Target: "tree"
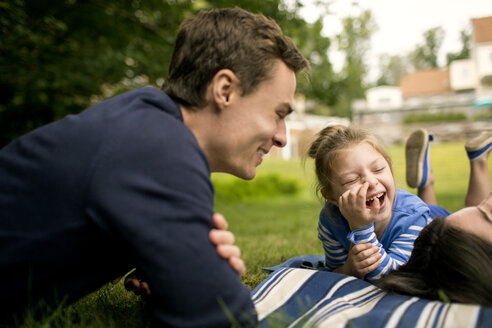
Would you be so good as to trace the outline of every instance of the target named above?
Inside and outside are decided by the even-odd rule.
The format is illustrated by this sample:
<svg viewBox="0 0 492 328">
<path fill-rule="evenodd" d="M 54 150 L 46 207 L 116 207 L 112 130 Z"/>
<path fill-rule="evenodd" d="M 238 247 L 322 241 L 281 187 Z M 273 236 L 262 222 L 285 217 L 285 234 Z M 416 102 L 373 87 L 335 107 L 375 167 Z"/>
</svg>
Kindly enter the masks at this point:
<svg viewBox="0 0 492 328">
<path fill-rule="evenodd" d="M 391 85 L 395 86 L 399 85 L 400 79 L 408 73 L 409 69 L 408 64 L 405 57 L 394 55 L 382 54 L 379 59 L 379 65 L 380 75 L 376 83 L 378 86 L 385 85 Z"/>
<path fill-rule="evenodd" d="M 461 50 L 459 52 L 453 53 L 448 53 L 446 57 L 447 61 L 447 65 L 449 65 L 452 61 L 460 59 L 465 59 L 470 58 L 470 47 L 471 33 L 465 29 L 460 32 L 460 38 L 462 46 Z"/>
<path fill-rule="evenodd" d="M 42 1 L 0 0 L 0 147 L 16 137 L 42 125 L 80 111 L 94 102 L 121 92 L 144 85 L 160 86 L 166 77 L 174 42 L 179 25 L 184 18 L 204 8 L 232 7 L 229 0 L 122 0 L 118 1 L 96 0 L 58 0 Z M 331 82 L 333 73 L 326 53 L 330 45 L 329 39 L 321 36 L 322 20 L 310 25 L 297 15 L 297 10 L 301 5 L 297 0 L 291 10 L 280 0 L 238 0 L 233 5 L 255 12 L 260 12 L 276 20 L 286 33 L 292 37 L 306 57 L 312 59 L 314 73 L 311 80 L 300 81 L 300 88 L 306 95 L 327 103 L 334 103 L 336 95 Z"/>
<path fill-rule="evenodd" d="M 345 55 L 345 63 L 341 72 L 339 89 L 341 93 L 339 101 L 335 108 L 335 113 L 340 116 L 349 117 L 351 112 L 351 102 L 356 99 L 365 97 L 365 90 L 364 79 L 367 75 L 368 69 L 365 59 L 370 46 L 370 39 L 377 27 L 369 10 L 365 10 L 359 16 L 353 17 L 347 17 L 342 20 L 343 29 L 341 34 L 337 35 L 338 47 Z"/>
<path fill-rule="evenodd" d="M 60 118 L 70 113 L 76 113 L 90 104 L 92 96 L 102 95 L 105 85 L 112 85 L 144 74 L 151 83 L 164 75 L 167 69 L 167 60 L 161 60 L 169 57 L 174 32 L 181 20 L 191 10 L 191 1 L 179 1 L 172 5 L 158 0 L 139 1 L 135 0 L 125 0 L 114 2 L 101 0 L 85 1 L 70 0 L 30 1 L 13 0 L 0 2 L 1 17 L 0 24 L 0 86 L 2 90 L 0 105 L 0 145 L 4 145 L 13 138 L 34 128 Z"/>
<path fill-rule="evenodd" d="M 416 46 L 418 47 L 410 53 L 408 57 L 410 62 L 415 70 L 428 69 L 435 68 L 439 67 L 438 62 L 438 53 L 442 44 L 444 37 L 445 33 L 442 27 L 434 27 L 424 32 L 424 43 Z"/>
</svg>

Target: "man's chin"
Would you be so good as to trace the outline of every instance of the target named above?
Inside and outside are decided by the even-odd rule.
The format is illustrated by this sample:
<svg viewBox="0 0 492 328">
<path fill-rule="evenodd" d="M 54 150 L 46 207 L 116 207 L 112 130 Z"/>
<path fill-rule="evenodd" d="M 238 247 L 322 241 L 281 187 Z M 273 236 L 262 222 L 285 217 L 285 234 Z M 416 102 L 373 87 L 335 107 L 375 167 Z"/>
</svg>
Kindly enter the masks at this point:
<svg viewBox="0 0 492 328">
<path fill-rule="evenodd" d="M 256 174 L 256 169 L 251 169 L 253 170 L 239 170 L 229 173 L 239 178 L 246 180 L 251 180 L 255 178 Z"/>
<path fill-rule="evenodd" d="M 251 174 L 246 174 L 246 175 L 239 177 L 245 180 L 251 180 L 255 178 L 256 176 L 256 170 Z"/>
</svg>

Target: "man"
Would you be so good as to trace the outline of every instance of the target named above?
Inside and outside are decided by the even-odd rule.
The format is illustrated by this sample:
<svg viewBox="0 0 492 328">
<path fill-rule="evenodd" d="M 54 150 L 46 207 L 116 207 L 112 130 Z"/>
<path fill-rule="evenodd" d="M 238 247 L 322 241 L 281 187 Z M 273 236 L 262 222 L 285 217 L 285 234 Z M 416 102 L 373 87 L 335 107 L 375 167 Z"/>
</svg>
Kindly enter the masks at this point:
<svg viewBox="0 0 492 328">
<path fill-rule="evenodd" d="M 0 152 L 0 269 L 2 280 L 9 283 L 0 295 L 0 307 L 5 315 L 41 301 L 53 304 L 65 298 L 70 302 L 81 297 L 136 266 L 152 291 L 150 303 L 154 320 L 158 325 L 184 327 L 218 327 L 231 325 L 225 314 L 230 311 L 237 321 L 245 325 L 255 320 L 254 310 L 248 290 L 228 263 L 218 255 L 209 238 L 212 222 L 214 194 L 209 172 L 227 172 L 245 179 L 254 179 L 257 167 L 273 146 L 283 147 L 286 143 L 285 118 L 292 110 L 296 82 L 295 73 L 308 67 L 307 61 L 273 21 L 237 8 L 206 11 L 184 21 L 178 34 L 168 77 L 162 91 L 151 87 L 141 88 L 104 101 L 82 112 L 36 130 L 11 143 Z"/>
</svg>

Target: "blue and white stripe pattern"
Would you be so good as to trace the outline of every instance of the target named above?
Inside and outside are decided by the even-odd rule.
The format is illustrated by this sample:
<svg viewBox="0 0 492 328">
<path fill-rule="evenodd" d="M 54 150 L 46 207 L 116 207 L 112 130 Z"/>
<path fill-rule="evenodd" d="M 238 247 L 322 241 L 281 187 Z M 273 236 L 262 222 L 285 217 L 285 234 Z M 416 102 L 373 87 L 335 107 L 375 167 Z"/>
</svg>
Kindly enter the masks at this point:
<svg viewBox="0 0 492 328">
<path fill-rule="evenodd" d="M 381 255 L 380 264 L 378 268 L 366 275 L 365 279 L 371 282 L 379 280 L 383 275 L 407 262 L 412 252 L 414 243 L 423 228 L 432 221 L 429 208 L 416 196 L 405 191 L 398 189 L 397 196 L 393 210 L 392 216 L 380 241 L 377 237 L 372 223 L 369 227 L 351 231 L 347 222 L 337 207 L 331 204 L 327 204 L 327 208 L 321 211 L 318 226 L 318 237 L 322 243 L 325 254 L 325 267 L 331 271 L 341 266 L 346 262 L 351 244 L 370 243 L 378 247 Z"/>
<path fill-rule="evenodd" d="M 378 268 L 366 275 L 366 279 L 369 281 L 374 282 L 380 279 L 391 270 L 394 269 L 407 262 L 413 249 L 414 241 L 418 236 L 423 227 L 414 225 L 410 226 L 405 232 L 397 236 L 392 242 L 387 251 L 378 240 L 375 233 L 373 224 L 365 228 L 355 230 L 349 233 L 347 237 L 353 244 L 371 243 L 373 245 L 379 248 L 379 252 L 381 255 L 380 264 Z"/>
<path fill-rule="evenodd" d="M 492 309 L 475 305 L 451 304 L 411 297 L 387 294 L 370 283 L 357 278 L 331 272 L 294 268 L 280 268 L 271 274 L 252 291 L 251 295 L 257 311 L 261 327 L 417 327 L 492 327 Z"/>
</svg>

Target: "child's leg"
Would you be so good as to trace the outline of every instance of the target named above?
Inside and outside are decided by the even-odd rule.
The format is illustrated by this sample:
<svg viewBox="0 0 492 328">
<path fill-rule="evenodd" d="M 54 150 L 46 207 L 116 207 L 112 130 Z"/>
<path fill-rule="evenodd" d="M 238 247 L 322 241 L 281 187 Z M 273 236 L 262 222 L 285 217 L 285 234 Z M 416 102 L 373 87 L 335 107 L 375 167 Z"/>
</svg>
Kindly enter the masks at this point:
<svg viewBox="0 0 492 328">
<path fill-rule="evenodd" d="M 429 151 L 429 142 L 433 140 L 432 135 L 429 135 L 425 129 L 418 129 L 411 134 L 408 138 L 405 146 L 406 168 L 406 179 L 409 186 L 414 188 L 418 188 L 417 193 L 420 198 L 427 204 L 437 204 L 434 189 L 434 178 L 431 166 Z"/>
<path fill-rule="evenodd" d="M 465 201 L 465 206 L 476 206 L 483 200 L 488 197 L 491 191 L 490 180 L 488 168 L 488 159 L 492 146 L 492 130 L 480 133 L 482 134 L 467 142 L 465 146 L 470 162 L 470 172 L 469 183 Z"/>
<path fill-rule="evenodd" d="M 434 187 L 434 178 L 432 168 L 430 164 L 430 159 L 429 162 L 429 172 L 426 184 L 420 187 L 420 185 L 417 190 L 417 194 L 426 204 L 430 204 L 437 205 L 437 202 Z"/>
</svg>

